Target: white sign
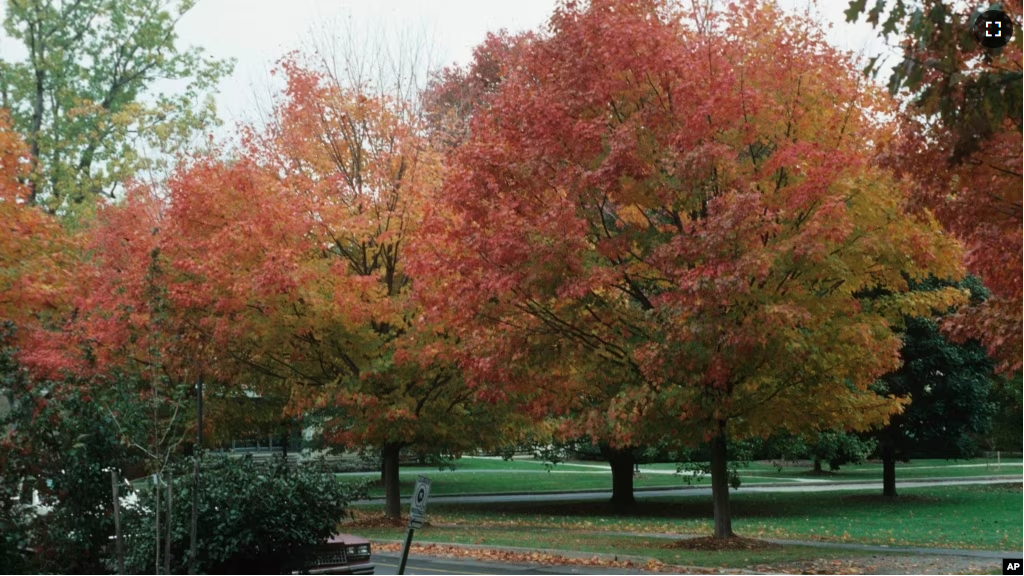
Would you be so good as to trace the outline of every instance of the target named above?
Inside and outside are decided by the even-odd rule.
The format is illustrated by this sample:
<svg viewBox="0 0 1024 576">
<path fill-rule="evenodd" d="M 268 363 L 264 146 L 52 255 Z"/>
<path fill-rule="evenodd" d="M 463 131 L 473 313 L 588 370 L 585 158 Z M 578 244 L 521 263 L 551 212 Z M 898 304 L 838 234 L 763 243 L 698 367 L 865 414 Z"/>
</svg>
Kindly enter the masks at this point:
<svg viewBox="0 0 1024 576">
<path fill-rule="evenodd" d="M 425 512 L 431 481 L 428 477 L 418 476 L 413 492 L 410 508 L 410 526 L 417 528 L 421 527 L 425 518 Z"/>
</svg>

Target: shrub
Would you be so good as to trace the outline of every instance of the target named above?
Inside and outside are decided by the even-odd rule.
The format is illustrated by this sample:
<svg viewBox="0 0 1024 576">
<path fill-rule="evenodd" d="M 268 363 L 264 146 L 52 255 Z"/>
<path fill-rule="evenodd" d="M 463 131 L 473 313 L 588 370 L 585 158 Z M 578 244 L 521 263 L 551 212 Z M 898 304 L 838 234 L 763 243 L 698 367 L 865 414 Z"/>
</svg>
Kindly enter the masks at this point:
<svg viewBox="0 0 1024 576">
<path fill-rule="evenodd" d="M 303 546 L 325 542 L 336 530 L 337 524 L 345 515 L 348 501 L 365 496 L 365 486 L 340 483 L 321 466 L 308 464 L 291 470 L 282 459 L 259 464 L 246 455 L 242 458 L 208 458 L 203 461 L 199 495 L 196 564 L 196 573 L 220 573 L 249 574 L 286 572 L 293 568 L 289 564 Z M 124 511 L 125 570 L 130 573 L 146 573 L 154 570 L 156 560 L 155 501 L 153 488 L 140 490 L 138 505 Z M 175 470 L 172 490 L 171 547 L 171 573 L 187 573 L 192 505 L 192 467 L 181 467 Z M 168 526 L 163 488 L 160 502 L 161 515 L 160 556 L 164 555 L 164 540 Z"/>
</svg>

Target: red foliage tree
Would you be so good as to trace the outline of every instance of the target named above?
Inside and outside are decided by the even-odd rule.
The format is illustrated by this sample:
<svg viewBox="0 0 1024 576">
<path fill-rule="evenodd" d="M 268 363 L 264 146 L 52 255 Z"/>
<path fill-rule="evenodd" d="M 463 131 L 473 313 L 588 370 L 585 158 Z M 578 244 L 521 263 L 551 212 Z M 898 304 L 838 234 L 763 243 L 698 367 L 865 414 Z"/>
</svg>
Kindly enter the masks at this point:
<svg viewBox="0 0 1024 576">
<path fill-rule="evenodd" d="M 905 213 L 906 193 L 890 174 L 869 164 L 872 147 L 893 137 L 874 117 L 892 111 L 890 101 L 871 89 L 806 20 L 783 17 L 777 9 L 746 2 L 727 17 L 712 13 L 686 13 L 667 1 L 567 3 L 552 16 L 550 35 L 526 46 L 486 108 L 477 112 L 468 141 L 453 154 L 447 178 L 426 225 L 435 239 L 411 269 L 431 310 L 457 329 L 469 382 L 497 397 L 529 396 L 532 410 L 574 415 L 576 428 L 624 447 L 656 425 L 677 442 L 711 441 L 716 537 L 732 535 L 728 503 L 726 438 L 837 428 L 862 430 L 885 421 L 903 402 L 869 390 L 876 378 L 897 366 L 899 341 L 890 328 L 903 312 L 919 314 L 962 300 L 959 292 L 909 293 L 906 277 L 959 276 L 957 246 L 940 235 L 934 222 Z"/>
</svg>

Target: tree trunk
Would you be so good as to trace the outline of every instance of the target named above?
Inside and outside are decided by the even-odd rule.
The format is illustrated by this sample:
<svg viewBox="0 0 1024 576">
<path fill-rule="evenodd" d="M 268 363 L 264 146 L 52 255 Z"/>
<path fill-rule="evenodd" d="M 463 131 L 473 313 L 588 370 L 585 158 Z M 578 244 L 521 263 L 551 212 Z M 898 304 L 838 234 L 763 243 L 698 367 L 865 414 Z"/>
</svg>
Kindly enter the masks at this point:
<svg viewBox="0 0 1024 576">
<path fill-rule="evenodd" d="M 634 491 L 634 466 L 635 460 L 632 450 L 628 448 L 615 449 L 606 444 L 600 444 L 600 451 L 610 465 L 612 474 L 612 494 L 611 503 L 617 507 L 631 506 L 635 504 Z"/>
<path fill-rule="evenodd" d="M 813 462 L 813 473 L 816 475 L 822 475 L 823 471 L 820 459 L 815 458 Z"/>
<path fill-rule="evenodd" d="M 397 444 L 385 444 L 382 448 L 382 452 L 386 515 L 390 518 L 397 519 L 401 519 L 401 507 L 399 487 L 399 456 L 401 445 Z"/>
<path fill-rule="evenodd" d="M 711 440 L 711 476 L 714 524 L 714 538 L 728 538 L 733 536 L 731 525 L 731 513 L 729 507 L 729 486 L 725 421 L 718 421 L 718 434 Z"/>
<path fill-rule="evenodd" d="M 895 452 L 894 447 L 891 441 L 885 440 L 883 443 L 882 457 L 883 461 L 883 496 L 893 498 L 897 497 L 896 487 Z"/>
<path fill-rule="evenodd" d="M 34 48 L 32 56 L 33 64 L 35 68 L 35 92 L 33 102 L 33 108 L 30 133 L 26 136 L 30 146 L 30 159 L 32 171 L 30 182 L 29 204 L 35 204 L 38 198 L 40 174 L 39 158 L 41 158 L 40 147 L 41 130 L 43 121 L 46 74 L 42 69 L 41 58 Z M 33 40 L 41 43 L 37 36 L 33 34 Z"/>
</svg>

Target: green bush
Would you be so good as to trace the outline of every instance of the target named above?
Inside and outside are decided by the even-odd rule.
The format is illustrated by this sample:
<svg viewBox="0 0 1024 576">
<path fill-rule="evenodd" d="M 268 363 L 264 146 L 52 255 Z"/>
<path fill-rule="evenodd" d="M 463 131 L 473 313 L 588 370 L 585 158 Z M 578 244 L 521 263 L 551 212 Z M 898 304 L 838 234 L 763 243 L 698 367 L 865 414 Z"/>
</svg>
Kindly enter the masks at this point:
<svg viewBox="0 0 1024 576">
<path fill-rule="evenodd" d="M 290 564 L 301 547 L 324 542 L 336 531 L 337 524 L 344 517 L 348 501 L 365 496 L 365 486 L 340 483 L 321 466 L 305 465 L 292 470 L 281 460 L 259 464 L 247 456 L 243 458 L 204 458 L 200 483 L 197 530 L 196 573 L 223 574 L 281 573 L 293 568 Z M 124 510 L 125 570 L 129 573 L 153 573 L 157 559 L 154 492 L 151 487 L 140 489 L 138 505 Z M 187 573 L 192 505 L 192 467 L 176 468 L 172 481 L 171 556 L 171 573 Z M 167 525 L 165 496 L 166 487 L 161 487 L 161 508 L 160 563 L 162 567 Z"/>
</svg>

